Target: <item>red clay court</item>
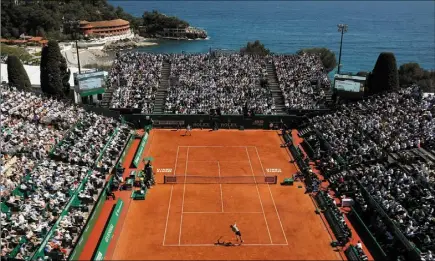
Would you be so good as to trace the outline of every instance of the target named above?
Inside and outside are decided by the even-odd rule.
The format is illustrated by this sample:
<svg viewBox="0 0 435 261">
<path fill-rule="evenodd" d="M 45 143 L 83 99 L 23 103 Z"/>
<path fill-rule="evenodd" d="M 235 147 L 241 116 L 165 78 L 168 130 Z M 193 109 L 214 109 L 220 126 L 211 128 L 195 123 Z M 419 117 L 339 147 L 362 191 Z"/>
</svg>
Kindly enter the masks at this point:
<svg viewBox="0 0 435 261">
<path fill-rule="evenodd" d="M 183 137 L 184 131 L 160 130 L 153 129 L 143 157 L 154 157 L 153 164 L 157 185 L 148 191 L 146 201 L 132 201 L 124 211 L 127 212 L 125 219 L 118 224 L 120 228 L 119 238 L 113 238 L 108 258 L 114 260 L 176 260 L 297 260 L 342 260 L 341 256 L 330 246 L 332 240 L 319 215 L 315 214 L 315 207 L 310 197 L 304 193 L 305 188 L 298 188 L 299 182 L 294 186 L 280 186 L 279 182 L 297 172 L 296 167 L 290 163 L 291 157 L 287 149 L 280 148 L 281 139 L 276 131 L 198 130 L 192 131 L 192 136 Z M 241 246 L 227 247 L 214 245 L 218 238 L 226 242 L 238 243 L 229 226 L 236 221 L 245 242 Z M 230 184 L 226 183 L 236 176 L 240 183 L 263 179 L 267 176 L 278 176 L 278 184 Z M 176 175 L 179 184 L 163 184 L 163 175 Z M 185 184 L 196 181 L 216 182 L 212 184 Z M 190 176 L 201 176 L 200 181 Z M 183 176 L 187 176 L 187 182 L 183 183 Z"/>
</svg>

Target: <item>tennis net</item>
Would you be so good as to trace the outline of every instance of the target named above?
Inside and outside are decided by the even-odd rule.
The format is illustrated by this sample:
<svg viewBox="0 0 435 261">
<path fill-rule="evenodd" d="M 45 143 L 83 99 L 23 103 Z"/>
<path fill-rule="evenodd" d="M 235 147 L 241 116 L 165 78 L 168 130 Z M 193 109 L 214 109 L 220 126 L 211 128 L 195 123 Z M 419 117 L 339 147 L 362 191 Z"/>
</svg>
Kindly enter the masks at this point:
<svg viewBox="0 0 435 261">
<path fill-rule="evenodd" d="M 277 184 L 277 176 L 217 176 L 203 176 L 181 175 L 174 175 L 170 176 L 165 174 L 164 179 L 164 183 L 167 184 Z"/>
</svg>

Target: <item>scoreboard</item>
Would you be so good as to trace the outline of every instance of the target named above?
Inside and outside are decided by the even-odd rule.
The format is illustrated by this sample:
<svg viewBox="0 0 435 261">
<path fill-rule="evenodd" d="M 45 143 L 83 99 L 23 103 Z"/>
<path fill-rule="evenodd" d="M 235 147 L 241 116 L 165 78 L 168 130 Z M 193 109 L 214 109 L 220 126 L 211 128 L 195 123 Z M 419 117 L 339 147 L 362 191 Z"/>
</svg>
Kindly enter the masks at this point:
<svg viewBox="0 0 435 261">
<path fill-rule="evenodd" d="M 334 90 L 338 92 L 345 92 L 362 93 L 364 92 L 366 77 L 347 75 L 342 75 L 336 74 L 334 77 Z"/>
</svg>

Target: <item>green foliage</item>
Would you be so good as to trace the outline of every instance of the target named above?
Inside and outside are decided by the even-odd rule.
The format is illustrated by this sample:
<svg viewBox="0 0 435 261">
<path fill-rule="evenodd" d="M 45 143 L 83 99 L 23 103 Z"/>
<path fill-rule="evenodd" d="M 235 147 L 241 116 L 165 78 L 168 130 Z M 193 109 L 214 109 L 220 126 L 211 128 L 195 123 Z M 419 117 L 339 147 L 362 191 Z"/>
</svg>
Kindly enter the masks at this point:
<svg viewBox="0 0 435 261">
<path fill-rule="evenodd" d="M 297 52 L 298 56 L 304 53 L 313 54 L 318 54 L 320 58 L 325 69 L 328 73 L 332 71 L 337 65 L 336 56 L 335 58 L 335 53 L 330 50 L 326 48 L 320 48 L 316 47 L 314 48 L 310 48 L 302 49 Z"/>
<path fill-rule="evenodd" d="M 69 82 L 70 71 L 67 67 L 67 64 L 65 59 L 61 54 L 59 46 L 57 42 L 53 40 L 50 40 L 47 45 L 43 48 L 41 58 L 41 90 L 46 94 L 60 97 L 64 97 L 68 94 L 69 90 Z"/>
<path fill-rule="evenodd" d="M 38 1 L 20 1 L 18 5 L 15 5 L 13 0 L 3 0 L 1 3 L 1 27 L 2 37 L 7 38 L 17 38 L 23 33 L 34 36 L 42 36 L 51 39 L 61 40 L 64 38 L 71 38 L 71 35 L 63 35 L 60 31 L 63 25 L 63 18 L 65 21 L 72 20 L 78 20 L 97 21 L 102 20 L 123 19 L 131 22 L 131 27 L 136 30 L 141 23 L 141 19 L 136 18 L 126 12 L 120 7 L 116 8 L 109 4 L 104 0 L 94 0 L 90 1 L 74 0 Z"/>
<path fill-rule="evenodd" d="M 143 20 L 143 24 L 146 28 L 146 33 L 152 35 L 161 32 L 165 28 L 176 28 L 183 29 L 188 27 L 189 23 L 178 18 L 173 16 L 168 16 L 159 12 L 155 10 L 151 12 L 145 11 L 142 17 Z"/>
<path fill-rule="evenodd" d="M 425 70 L 417 63 L 406 63 L 401 65 L 398 72 L 399 74 L 399 79 L 400 87 L 407 87 L 413 84 L 417 84 L 421 87 L 423 91 L 428 92 L 435 92 L 435 71 L 431 71 Z"/>
<path fill-rule="evenodd" d="M 18 57 L 21 61 L 25 62 L 25 63 L 32 60 L 33 59 L 32 55 L 31 55 L 23 48 L 15 46 L 10 46 L 5 44 L 1 44 L 1 54 L 3 55 L 10 56 L 14 56 Z"/>
<path fill-rule="evenodd" d="M 31 83 L 23 65 L 18 57 L 14 56 L 8 56 L 7 63 L 8 78 L 9 84 L 10 85 L 22 90 L 29 90 L 31 87 Z"/>
<path fill-rule="evenodd" d="M 372 72 L 373 76 L 370 87 L 370 92 L 371 94 L 387 91 L 393 91 L 398 89 L 399 85 L 399 78 L 396 61 L 394 54 L 389 52 L 382 52 L 379 56 Z"/>
<path fill-rule="evenodd" d="M 265 47 L 259 40 L 254 41 L 256 42 L 248 42 L 246 47 L 241 48 L 240 51 L 243 54 L 255 55 L 264 56 L 271 54 L 270 50 L 266 48 Z"/>
</svg>

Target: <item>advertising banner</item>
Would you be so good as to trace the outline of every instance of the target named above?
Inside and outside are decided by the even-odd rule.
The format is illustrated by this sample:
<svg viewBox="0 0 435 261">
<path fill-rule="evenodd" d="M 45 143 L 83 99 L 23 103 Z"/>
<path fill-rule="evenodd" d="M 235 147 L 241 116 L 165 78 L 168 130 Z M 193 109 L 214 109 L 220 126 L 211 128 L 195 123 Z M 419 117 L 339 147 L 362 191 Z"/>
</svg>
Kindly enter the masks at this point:
<svg viewBox="0 0 435 261">
<path fill-rule="evenodd" d="M 120 217 L 124 203 L 121 199 L 118 199 L 117 203 L 115 205 L 108 224 L 104 232 L 103 237 L 101 240 L 94 257 L 93 260 L 104 260 L 108 248 L 116 227 L 116 225 Z"/>
<path fill-rule="evenodd" d="M 140 162 L 140 159 L 143 153 L 144 149 L 145 148 L 148 137 L 148 133 L 145 133 L 140 143 L 137 151 L 133 161 L 133 165 L 137 168 Z"/>
</svg>

